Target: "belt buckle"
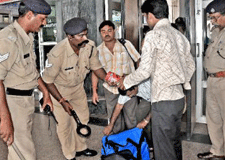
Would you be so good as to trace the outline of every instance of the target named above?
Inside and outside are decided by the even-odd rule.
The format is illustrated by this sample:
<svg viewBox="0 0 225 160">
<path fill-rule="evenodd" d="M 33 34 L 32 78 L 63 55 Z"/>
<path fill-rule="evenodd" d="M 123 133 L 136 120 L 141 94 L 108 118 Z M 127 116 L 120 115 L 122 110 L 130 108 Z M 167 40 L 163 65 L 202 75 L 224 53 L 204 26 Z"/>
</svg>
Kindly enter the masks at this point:
<svg viewBox="0 0 225 160">
<path fill-rule="evenodd" d="M 216 74 L 214 73 L 209 73 L 208 75 L 211 77 L 216 77 Z"/>
</svg>

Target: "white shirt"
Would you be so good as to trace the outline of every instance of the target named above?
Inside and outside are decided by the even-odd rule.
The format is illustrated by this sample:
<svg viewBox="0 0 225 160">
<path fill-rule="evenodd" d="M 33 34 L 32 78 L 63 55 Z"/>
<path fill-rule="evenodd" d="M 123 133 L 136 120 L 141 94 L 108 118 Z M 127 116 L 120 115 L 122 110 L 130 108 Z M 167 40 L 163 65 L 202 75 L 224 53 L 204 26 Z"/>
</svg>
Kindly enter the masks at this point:
<svg viewBox="0 0 225 160">
<path fill-rule="evenodd" d="M 136 96 L 140 97 L 144 99 L 149 102 L 151 102 L 151 86 L 150 79 L 151 78 L 147 79 L 142 82 L 138 85 L 138 92 Z M 131 99 L 130 98 L 129 96 L 124 96 L 120 95 L 118 99 L 118 103 L 120 104 L 124 104 Z"/>
</svg>

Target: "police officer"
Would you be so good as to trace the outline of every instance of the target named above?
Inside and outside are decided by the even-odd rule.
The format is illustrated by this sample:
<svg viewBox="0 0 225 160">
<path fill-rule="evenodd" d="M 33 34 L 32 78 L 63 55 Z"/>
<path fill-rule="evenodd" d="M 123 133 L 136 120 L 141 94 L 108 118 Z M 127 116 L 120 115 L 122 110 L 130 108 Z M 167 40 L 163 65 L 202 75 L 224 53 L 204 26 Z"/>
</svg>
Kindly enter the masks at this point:
<svg viewBox="0 0 225 160">
<path fill-rule="evenodd" d="M 17 147 L 19 149 L 15 151 L 15 147 L 9 146 L 8 159 L 11 160 L 18 160 L 22 157 L 19 157 L 20 153 L 26 160 L 36 160 L 36 156 L 35 149 L 31 134 L 32 128 L 34 108 L 35 108 L 35 102 L 33 94 L 34 88 L 37 87 L 43 92 L 44 98 L 43 106 L 49 104 L 52 108 L 52 102 L 49 93 L 36 68 L 36 61 L 35 63 L 36 56 L 33 50 L 33 39 L 32 32 L 38 32 L 42 26 L 46 24 L 46 18 L 51 12 L 50 5 L 44 0 L 24 0 L 20 5 L 18 10 L 19 14 L 19 18 L 10 25 L 0 31 L 0 98 L 1 96 L 0 105 L 1 108 L 9 108 L 11 114 L 15 132 L 14 133 L 14 142 L 12 145 Z M 5 141 L 11 141 L 9 139 Z"/>
<path fill-rule="evenodd" d="M 212 40 L 206 51 L 206 55 L 204 61 L 204 67 L 208 74 L 207 86 L 206 99 L 206 117 L 209 134 L 212 144 L 211 148 L 209 152 L 201 153 L 197 154 L 199 158 L 209 158 L 211 157 L 220 159 L 224 159 L 225 153 L 225 144 L 224 146 L 225 140 L 225 97 L 224 99 L 225 91 L 225 27 L 225 0 L 214 0 L 207 6 L 206 11 L 208 13 L 212 23 L 217 26 L 218 31 L 213 34 L 218 33 Z"/>
<path fill-rule="evenodd" d="M 68 159 L 73 159 L 73 160 L 77 157 L 82 155 L 87 156 L 94 156 L 98 153 L 93 150 L 87 149 L 86 139 L 78 135 L 76 132 L 77 125 L 74 120 L 70 115 L 70 109 L 75 110 L 78 116 L 83 124 L 87 124 L 89 120 L 89 111 L 86 94 L 83 86 L 85 77 L 92 69 L 100 79 L 105 79 L 105 71 L 100 67 L 102 67 L 98 59 L 98 54 L 97 50 L 93 41 L 87 39 L 88 30 L 87 29 L 87 24 L 85 20 L 77 17 L 71 19 L 65 23 L 64 28 L 63 28 L 67 36 L 66 38 L 59 43 L 48 53 L 47 58 L 46 67 L 43 73 L 43 79 L 46 83 L 47 87 L 54 98 L 53 102 L 55 111 L 55 115 L 58 121 L 57 132 L 61 145 L 64 156 Z"/>
</svg>

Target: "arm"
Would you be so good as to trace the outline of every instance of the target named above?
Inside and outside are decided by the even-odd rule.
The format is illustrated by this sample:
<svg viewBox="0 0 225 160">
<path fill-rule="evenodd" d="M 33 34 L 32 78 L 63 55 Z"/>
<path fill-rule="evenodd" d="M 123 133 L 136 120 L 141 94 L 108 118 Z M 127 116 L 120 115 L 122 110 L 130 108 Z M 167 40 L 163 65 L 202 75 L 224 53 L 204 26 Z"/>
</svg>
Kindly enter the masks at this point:
<svg viewBox="0 0 225 160">
<path fill-rule="evenodd" d="M 102 80 L 105 81 L 106 73 L 104 69 L 103 68 L 99 68 L 101 69 L 93 70 L 93 71 L 96 76 Z"/>
<path fill-rule="evenodd" d="M 66 112 L 70 115 L 71 115 L 70 109 L 71 111 L 73 108 L 71 104 L 67 101 L 64 99 L 63 98 L 61 94 L 59 92 L 57 88 L 54 84 L 55 83 L 46 83 L 46 86 L 49 91 L 54 98 L 59 102 L 60 102 L 60 103 L 63 107 Z"/>
<path fill-rule="evenodd" d="M 130 97 L 131 98 L 137 94 L 138 90 L 138 86 L 135 86 L 133 90 L 130 91 L 129 89 L 126 94 L 126 95 Z"/>
<path fill-rule="evenodd" d="M 122 89 L 127 89 L 133 86 L 138 84 L 144 80 L 150 77 L 150 76 L 154 69 L 157 54 L 157 50 L 154 44 L 152 36 L 149 33 L 148 38 L 146 36 L 145 41 L 142 50 L 142 52 L 140 64 L 138 68 L 135 71 L 128 75 L 124 78 L 124 77 L 120 79 L 118 87 L 119 87 Z"/>
<path fill-rule="evenodd" d="M 3 140 L 3 141 L 7 143 L 7 145 L 11 145 L 13 143 L 14 139 L 14 130 L 12 121 L 10 111 L 9 111 L 6 99 L 5 88 L 3 82 L 3 80 L 0 80 L 0 112 L 0 135 Z"/>
<path fill-rule="evenodd" d="M 98 77 L 96 76 L 94 72 L 92 72 L 92 78 L 91 76 L 92 84 L 92 89 L 93 93 L 92 97 L 92 101 L 96 106 L 98 101 L 99 102 L 97 90 L 98 81 Z"/>
<path fill-rule="evenodd" d="M 149 113 L 142 121 L 137 124 L 137 127 L 140 128 L 145 128 L 148 123 L 150 122 L 151 116 L 151 112 L 149 112 Z"/>
<path fill-rule="evenodd" d="M 109 135 L 111 132 L 115 123 L 115 122 L 117 119 L 124 105 L 120 104 L 117 104 L 112 114 L 112 117 L 111 117 L 109 125 L 104 128 L 103 132 L 105 135 Z"/>
<path fill-rule="evenodd" d="M 41 77 L 39 77 L 38 80 L 38 88 L 43 94 L 43 103 L 42 108 L 46 108 L 44 107 L 48 104 L 51 108 L 51 111 L 53 111 L 53 105 L 51 100 L 50 95 L 46 87 L 44 82 L 43 81 Z"/>
</svg>

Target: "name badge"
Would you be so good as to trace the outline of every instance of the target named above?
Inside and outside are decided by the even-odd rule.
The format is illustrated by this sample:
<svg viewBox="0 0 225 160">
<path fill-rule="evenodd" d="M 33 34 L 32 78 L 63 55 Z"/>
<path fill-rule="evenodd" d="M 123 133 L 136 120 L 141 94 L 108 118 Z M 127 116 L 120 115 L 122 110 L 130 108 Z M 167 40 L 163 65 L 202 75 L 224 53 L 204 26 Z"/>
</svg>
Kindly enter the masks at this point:
<svg viewBox="0 0 225 160">
<path fill-rule="evenodd" d="M 28 58 L 30 55 L 29 53 L 28 53 L 24 55 L 24 59 Z"/>
<path fill-rule="evenodd" d="M 73 69 L 75 67 L 67 67 L 69 68 L 65 68 L 65 72 L 66 71 Z"/>
</svg>

